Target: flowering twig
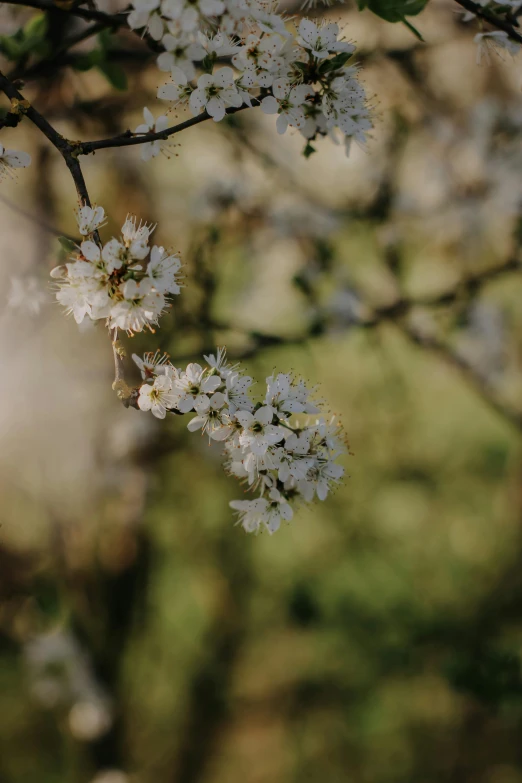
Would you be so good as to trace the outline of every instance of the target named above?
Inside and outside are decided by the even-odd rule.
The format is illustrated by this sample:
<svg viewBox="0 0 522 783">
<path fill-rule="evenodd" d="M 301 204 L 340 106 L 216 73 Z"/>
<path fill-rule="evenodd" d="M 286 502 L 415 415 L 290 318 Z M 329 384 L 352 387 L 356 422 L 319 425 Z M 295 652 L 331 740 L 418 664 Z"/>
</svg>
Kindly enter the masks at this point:
<svg viewBox="0 0 522 783">
<path fill-rule="evenodd" d="M 212 118 L 205 110 L 204 112 L 183 122 L 168 128 L 163 131 L 135 135 L 132 131 L 128 130 L 121 134 L 110 138 L 87 142 L 82 142 L 78 148 L 78 154 L 87 155 L 102 149 L 138 145 L 160 140 L 164 140 L 186 129 Z M 245 105 L 240 107 L 227 109 L 226 115 L 232 115 L 249 107 Z M 257 106 L 258 102 L 253 100 L 252 103 Z"/>
<path fill-rule="evenodd" d="M 491 11 L 487 8 L 480 5 L 472 0 L 456 0 L 457 3 L 471 13 L 492 25 L 495 29 L 504 31 L 510 39 L 522 45 L 522 34 L 516 31 L 514 26 L 501 17 Z"/>
<path fill-rule="evenodd" d="M 125 407 L 133 407 L 138 408 L 137 401 L 139 389 L 133 389 L 129 387 L 126 381 L 124 365 L 124 358 L 126 354 L 125 350 L 121 342 L 118 338 L 118 330 L 116 327 L 111 333 L 115 370 L 115 377 L 112 387 L 118 397 Z"/>
</svg>

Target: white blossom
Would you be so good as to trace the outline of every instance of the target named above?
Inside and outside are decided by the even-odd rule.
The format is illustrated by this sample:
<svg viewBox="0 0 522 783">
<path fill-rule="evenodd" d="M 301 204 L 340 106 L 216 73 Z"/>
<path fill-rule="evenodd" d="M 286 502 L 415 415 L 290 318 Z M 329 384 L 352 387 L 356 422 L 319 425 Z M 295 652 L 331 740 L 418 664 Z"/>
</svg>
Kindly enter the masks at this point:
<svg viewBox="0 0 522 783">
<path fill-rule="evenodd" d="M 180 393 L 180 398 L 178 404 L 178 409 L 183 413 L 187 413 L 194 409 L 200 414 L 208 410 L 210 406 L 210 401 L 209 396 L 213 394 L 223 382 L 218 375 L 208 375 L 206 371 L 197 363 L 191 363 L 175 382 L 176 387 Z"/>
<path fill-rule="evenodd" d="M 173 20 L 178 20 L 183 31 L 191 31 L 196 29 L 200 21 L 201 17 L 216 17 L 223 13 L 225 6 L 222 0 L 164 0 L 163 7 L 163 11 L 166 17 Z"/>
<path fill-rule="evenodd" d="M 224 118 L 227 106 L 241 107 L 242 99 L 237 90 L 234 81 L 234 75 L 232 69 L 228 67 L 222 67 L 215 75 L 205 74 L 199 77 L 196 88 L 190 95 L 189 103 L 192 113 L 196 115 L 205 110 L 217 122 Z"/>
<path fill-rule="evenodd" d="M 15 277 L 10 279 L 10 289 L 8 294 L 7 303 L 8 308 L 21 314 L 26 315 L 35 316 L 39 314 L 47 298 L 40 282 L 37 277 L 32 276 L 24 278 Z"/>
<path fill-rule="evenodd" d="M 106 218 L 104 208 L 99 206 L 89 207 L 91 206 L 81 206 L 77 213 L 77 220 L 79 232 L 83 237 L 91 234 L 102 226 L 106 222 Z"/>
<path fill-rule="evenodd" d="M 302 19 L 299 25 L 299 35 L 298 42 L 305 48 L 310 50 L 313 56 L 320 60 L 326 59 L 331 53 L 346 52 L 352 53 L 355 49 L 353 45 L 346 42 L 338 41 L 339 29 L 338 25 L 334 23 L 325 23 L 319 26 L 307 19 Z"/>
<path fill-rule="evenodd" d="M 31 162 L 31 156 L 27 152 L 4 148 L 0 143 L 0 177 L 5 174 L 11 175 L 11 169 L 23 168 L 29 166 Z"/>
<path fill-rule="evenodd" d="M 133 9 L 128 17 L 128 22 L 130 29 L 139 29 L 144 28 L 150 34 L 152 38 L 158 41 L 162 38 L 164 30 L 164 23 L 158 10 L 160 5 L 160 0 L 132 0 Z"/>
<path fill-rule="evenodd" d="M 306 121 L 304 110 L 304 106 L 308 98 L 313 92 L 312 88 L 308 85 L 303 84 L 292 87 L 290 83 L 284 79 L 280 79 L 275 81 L 272 87 L 273 95 L 262 99 L 261 106 L 263 112 L 269 114 L 279 114 L 276 124 L 278 133 L 284 134 L 289 125 L 298 128 L 302 128 Z"/>
<path fill-rule="evenodd" d="M 177 401 L 177 395 L 173 392 L 171 379 L 165 375 L 158 375 L 154 380 L 153 385 L 145 384 L 141 385 L 138 401 L 139 408 L 144 411 L 151 411 L 154 416 L 161 419 L 165 418 L 167 410 L 174 407 Z"/>
<path fill-rule="evenodd" d="M 148 380 L 154 378 L 158 375 L 165 374 L 166 366 L 169 362 L 168 355 L 157 350 L 156 352 L 149 352 L 144 354 L 143 359 L 136 354 L 132 354 L 132 358 L 133 360 L 140 370 L 143 380 Z"/>
<path fill-rule="evenodd" d="M 489 64 L 491 51 L 497 51 L 500 49 L 506 50 L 510 55 L 514 56 L 518 54 L 521 48 L 521 44 L 511 40 L 507 32 L 497 30 L 475 35 L 474 40 L 477 46 L 477 54 L 476 56 L 477 64 L 481 63 L 483 57 Z"/>
<path fill-rule="evenodd" d="M 147 326 L 157 323 L 165 305 L 165 299 L 163 294 L 155 290 L 152 283 L 149 279 L 144 279 L 140 282 L 130 279 L 121 284 L 119 288 L 122 298 L 112 307 L 110 315 L 110 328 L 117 328 L 132 333 L 141 331 Z"/>
<path fill-rule="evenodd" d="M 283 436 L 282 428 L 276 425 L 271 424 L 273 417 L 272 411 L 270 407 L 265 406 L 260 408 L 253 414 L 248 411 L 236 411 L 236 418 L 240 422 L 244 429 L 240 436 L 239 440 L 242 446 L 246 446 L 255 454 L 261 455 L 265 454 L 269 446 L 274 444 L 281 440 Z"/>
<path fill-rule="evenodd" d="M 194 418 L 190 420 L 187 426 L 191 432 L 201 429 L 203 432 L 208 434 L 211 439 L 218 441 L 224 440 L 234 431 L 230 421 L 229 411 L 226 405 L 227 401 L 225 395 L 221 392 L 215 392 L 209 399 L 209 405 L 207 409 L 202 411 Z"/>
<path fill-rule="evenodd" d="M 153 283 L 156 290 L 164 294 L 180 294 L 180 287 L 175 276 L 181 267 L 181 261 L 178 255 L 168 253 L 163 247 L 154 245 L 151 250 L 149 263 L 147 269 L 147 273 Z"/>
<path fill-rule="evenodd" d="M 145 123 L 138 126 L 135 130 L 135 134 L 142 134 L 154 132 L 154 133 L 164 131 L 169 125 L 168 118 L 164 115 L 160 116 L 155 120 L 152 114 L 146 106 L 143 110 Z M 164 144 L 160 139 L 155 141 L 147 142 L 141 145 L 141 156 L 142 160 L 147 161 L 156 156 L 160 153 Z"/>
</svg>

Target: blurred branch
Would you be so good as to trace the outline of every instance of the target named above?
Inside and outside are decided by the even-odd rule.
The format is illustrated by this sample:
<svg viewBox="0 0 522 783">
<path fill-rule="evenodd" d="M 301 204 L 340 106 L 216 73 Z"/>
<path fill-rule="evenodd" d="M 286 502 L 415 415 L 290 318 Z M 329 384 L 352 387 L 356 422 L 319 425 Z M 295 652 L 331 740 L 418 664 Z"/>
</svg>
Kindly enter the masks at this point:
<svg viewBox="0 0 522 783">
<path fill-rule="evenodd" d="M 517 43 L 522 44 L 522 35 L 514 29 L 514 26 L 501 17 L 498 16 L 487 8 L 480 5 L 472 0 L 456 0 L 457 3 L 471 13 L 487 22 L 497 29 L 506 32 L 509 37 Z"/>
<path fill-rule="evenodd" d="M 71 16 L 79 17 L 88 21 L 95 21 L 103 24 L 105 28 L 109 27 L 118 28 L 125 24 L 127 20 L 127 14 L 124 12 L 112 15 L 93 9 L 87 9 L 77 5 L 74 6 L 69 9 L 60 8 L 53 0 L 4 0 L 5 5 L 13 5 L 29 7 L 44 11 L 52 11 Z"/>
<path fill-rule="evenodd" d="M 45 231 L 57 237 L 64 237 L 75 243 L 79 241 L 78 239 L 52 226 L 35 215 L 20 207 L 1 194 L 0 196 L 0 201 L 18 214 L 24 217 Z"/>
<path fill-rule="evenodd" d="M 437 355 L 447 364 L 457 369 L 466 380 L 488 405 L 522 432 L 522 411 L 512 407 L 505 401 L 500 400 L 491 387 L 487 380 L 479 375 L 473 366 L 462 356 L 457 353 L 446 343 L 431 335 L 426 335 L 402 321 L 397 325 L 405 336 L 413 343 Z"/>
<path fill-rule="evenodd" d="M 487 283 L 506 274 L 522 270 L 522 262 L 515 258 L 510 258 L 504 263 L 470 276 L 451 289 L 431 297 L 415 299 L 402 297 L 387 305 L 373 309 L 370 315 L 353 323 L 352 328 L 374 329 L 386 322 L 392 323 L 415 344 L 437 354 L 449 364 L 459 370 L 468 382 L 493 409 L 518 429 L 522 431 L 522 410 L 513 409 L 507 402 L 500 400 L 488 383 L 475 369 L 470 363 L 453 351 L 450 346 L 434 337 L 424 335 L 406 322 L 405 317 L 415 308 L 435 308 L 453 304 L 469 293 L 477 293 Z M 324 335 L 328 327 L 328 317 L 326 313 L 323 318 L 318 318 L 322 328 L 317 328 L 317 320 L 307 331 L 294 335 L 285 336 L 243 329 L 226 322 L 211 322 L 214 330 L 245 333 L 251 344 L 238 351 L 229 351 L 229 358 L 243 360 L 253 357 L 266 348 L 306 345 L 309 341 Z M 191 360 L 193 353 L 171 357 L 174 364 Z M 210 344 L 201 349 L 200 353 L 211 353 L 216 347 Z"/>
</svg>

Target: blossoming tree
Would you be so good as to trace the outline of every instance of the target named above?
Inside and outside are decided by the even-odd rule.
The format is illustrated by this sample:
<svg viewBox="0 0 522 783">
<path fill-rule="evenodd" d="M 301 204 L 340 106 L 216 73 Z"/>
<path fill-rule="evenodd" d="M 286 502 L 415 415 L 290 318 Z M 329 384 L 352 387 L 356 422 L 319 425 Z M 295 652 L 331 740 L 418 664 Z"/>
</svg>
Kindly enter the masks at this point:
<svg viewBox="0 0 522 783">
<path fill-rule="evenodd" d="M 278 135 L 290 131 L 302 135 L 304 157 L 312 155 L 320 143 L 342 144 L 348 155 L 353 144 L 365 145 L 374 123 L 372 106 L 360 77 L 356 48 L 336 22 L 283 11 L 271 0 L 135 0 L 129 8 L 111 16 L 81 1 L 70 8 L 50 0 L 14 3 L 39 10 L 25 25 L 1 43 L 3 54 L 14 63 L 11 74 L 0 73 L 0 89 L 11 103 L 0 122 L 3 127 L 15 127 L 27 117 L 60 153 L 74 181 L 78 195 L 77 224 L 81 239 L 65 241 L 69 258 L 50 272 L 56 284 L 56 298 L 80 325 L 86 318 L 106 324 L 113 347 L 116 374 L 113 387 L 125 406 L 149 412 L 161 420 L 169 413 L 189 416 L 188 427 L 224 444 L 226 467 L 230 473 L 248 485 L 257 498 L 231 502 L 245 531 L 276 531 L 282 520 L 290 520 L 296 503 L 323 500 L 344 474 L 338 459 L 346 450 L 339 425 L 323 413 L 304 381 L 284 372 L 267 377 L 266 391 L 255 400 L 249 394 L 252 378 L 245 376 L 239 364 L 228 363 L 224 349 L 205 357 L 206 366 L 191 362 L 184 370 L 173 365 L 165 354 L 154 352 L 132 357 L 142 373 L 142 384 L 131 388 L 125 377 L 125 352 L 118 333 L 133 334 L 158 327 L 163 314 L 181 292 L 182 261 L 178 253 L 152 243 L 154 228 L 129 215 L 119 237 L 101 238 L 106 219 L 105 208 L 91 202 L 81 166 L 81 158 L 110 148 L 140 145 L 144 162 L 162 153 L 175 135 L 207 120 L 218 122 L 239 111 L 256 109 L 274 117 Z M 83 69 L 100 68 L 115 87 L 123 87 L 125 74 L 109 60 L 117 31 L 127 26 L 145 41 L 156 57 L 161 81 L 157 94 L 168 113 L 187 110 L 191 117 L 172 125 L 166 113 L 155 118 L 148 108 L 143 109 L 144 122 L 134 130 L 103 139 L 75 141 L 63 137 L 20 91 L 27 70 L 53 68 L 77 44 L 99 34 L 99 46 L 88 52 L 77 66 Z M 489 44 L 517 53 L 522 41 L 517 22 L 518 0 L 500 3 L 459 0 L 468 20 L 475 19 L 489 28 L 476 34 L 479 59 Z M 359 4 L 391 23 L 403 23 L 422 41 L 422 36 L 410 20 L 422 11 L 427 0 L 375 0 Z M 8 174 L 31 163 L 27 152 L 0 147 L 0 173 Z M 57 18 L 81 20 L 83 25 L 62 39 L 49 41 L 49 24 Z M 394 305 L 398 313 L 406 305 L 402 300 Z"/>
</svg>

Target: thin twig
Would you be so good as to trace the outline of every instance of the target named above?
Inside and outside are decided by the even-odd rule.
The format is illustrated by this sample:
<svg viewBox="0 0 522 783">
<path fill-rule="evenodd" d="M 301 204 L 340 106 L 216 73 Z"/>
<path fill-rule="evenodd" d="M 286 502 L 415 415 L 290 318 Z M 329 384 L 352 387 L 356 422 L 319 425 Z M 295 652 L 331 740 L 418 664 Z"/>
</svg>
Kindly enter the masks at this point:
<svg viewBox="0 0 522 783">
<path fill-rule="evenodd" d="M 467 293 L 479 290 L 487 283 L 508 273 L 522 270 L 522 262 L 514 258 L 509 258 L 506 262 L 469 277 L 450 290 L 428 298 L 415 299 L 401 298 L 390 304 L 374 309 L 370 316 L 353 323 L 354 328 L 374 329 L 387 322 L 397 327 L 412 342 L 433 352 L 460 372 L 467 381 L 489 406 L 522 432 L 522 410 L 517 410 L 498 397 L 490 386 L 464 358 L 453 352 L 450 346 L 431 336 L 425 336 L 415 330 L 405 319 L 409 312 L 417 307 L 433 308 L 454 303 Z M 264 348 L 306 345 L 310 341 L 324 334 L 324 330 L 316 333 L 308 331 L 294 335 L 284 336 L 241 329 L 222 322 L 213 322 L 213 328 L 222 331 L 236 331 L 246 333 L 251 343 L 243 349 L 229 352 L 229 358 L 243 360 L 254 357 Z M 192 354 L 173 356 L 171 361 L 176 364 L 193 359 Z M 202 349 L 201 353 L 212 353 L 214 345 Z"/>
<path fill-rule="evenodd" d="M 33 223 L 48 233 L 58 237 L 64 237 L 77 244 L 81 241 L 77 238 L 50 225 L 36 216 L 20 207 L 2 195 L 0 195 L 0 202 L 3 203 L 15 212 Z"/>
<path fill-rule="evenodd" d="M 29 103 L 4 74 L 0 70 L 0 90 L 9 98 L 18 102 L 20 109 L 35 124 L 62 156 L 72 176 L 80 201 L 82 205 L 91 206 L 90 200 L 82 170 L 77 157 L 77 145 L 65 138 L 35 109 Z M 113 331 L 112 341 L 115 364 L 115 379 L 113 387 L 120 399 L 126 407 L 136 404 L 137 395 L 134 390 L 129 389 L 125 381 L 123 364 L 124 350 L 117 338 L 117 330 Z M 96 242 L 101 245 L 99 234 L 96 230 L 93 235 Z"/>
<path fill-rule="evenodd" d="M 468 11 L 492 25 L 496 29 L 506 32 L 511 39 L 517 43 L 522 44 L 522 35 L 515 30 L 514 26 L 501 17 L 498 16 L 487 8 L 482 6 L 471 0 L 456 0 L 456 2 Z"/>
<path fill-rule="evenodd" d="M 113 137 L 96 141 L 86 142 L 82 142 L 79 146 L 79 153 L 84 155 L 89 154 L 101 149 L 138 145 L 159 140 L 164 140 L 186 129 L 194 126 L 211 118 L 209 114 L 205 111 L 198 115 L 183 122 L 159 132 L 152 132 L 143 134 L 135 135 L 132 131 L 128 130 L 123 133 Z M 226 117 L 251 107 L 244 105 L 238 108 L 232 107 L 226 113 Z"/>
<path fill-rule="evenodd" d="M 81 18 L 90 21 L 94 21 L 103 23 L 104 27 L 110 27 L 117 28 L 126 24 L 127 18 L 127 14 L 124 12 L 112 15 L 96 10 L 84 8 L 80 6 L 75 6 L 69 9 L 62 9 L 51 0 L 3 0 L 4 4 L 23 6 L 29 7 L 44 11 L 51 11 Z"/>
<path fill-rule="evenodd" d="M 457 353 L 446 343 L 431 335 L 425 335 L 404 322 L 396 324 L 403 334 L 414 344 L 430 351 L 438 356 L 447 364 L 458 370 L 468 383 L 488 405 L 522 432 L 522 411 L 514 408 L 505 401 L 500 400 L 484 377 L 478 374 L 474 366 L 461 355 Z"/>
</svg>

